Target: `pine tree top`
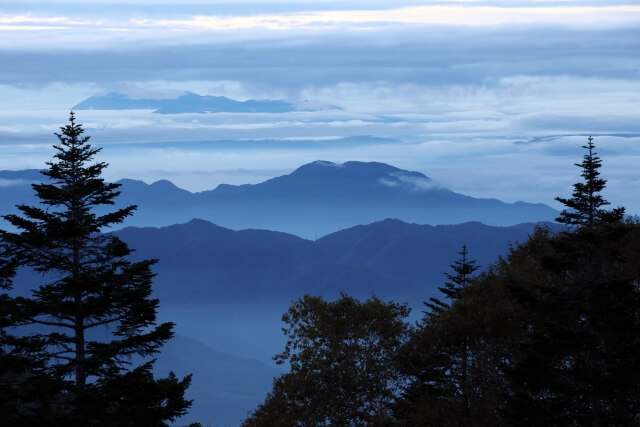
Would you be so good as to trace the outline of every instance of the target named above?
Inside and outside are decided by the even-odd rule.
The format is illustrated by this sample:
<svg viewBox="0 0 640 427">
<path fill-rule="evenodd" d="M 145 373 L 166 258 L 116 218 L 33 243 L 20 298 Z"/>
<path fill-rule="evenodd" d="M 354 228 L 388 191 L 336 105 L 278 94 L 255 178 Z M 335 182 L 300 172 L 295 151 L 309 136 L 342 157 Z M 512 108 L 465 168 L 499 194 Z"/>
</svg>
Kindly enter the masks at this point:
<svg viewBox="0 0 640 427">
<path fill-rule="evenodd" d="M 599 169 L 602 162 L 594 150 L 593 137 L 589 136 L 587 145 L 581 146 L 589 152 L 584 155 L 582 163 L 574 165 L 582 169 L 581 176 L 584 181 L 575 183 L 571 198 L 556 197 L 555 200 L 561 202 L 565 207 L 556 221 L 572 226 L 591 228 L 599 223 L 621 221 L 624 216 L 624 208 L 616 208 L 612 210 L 603 209 L 603 207 L 611 204 L 599 193 L 605 188 L 607 180 L 600 178 Z"/>
<path fill-rule="evenodd" d="M 463 244 L 462 249 L 457 254 L 461 256 L 450 267 L 454 273 L 445 273 L 446 280 L 444 285 L 438 288 L 441 293 L 448 299 L 453 302 L 460 298 L 464 290 L 470 286 L 474 279 L 474 273 L 481 267 L 476 265 L 476 261 L 468 259 L 468 248 L 466 244 Z M 437 316 L 443 311 L 449 308 L 450 304 L 432 296 L 428 301 L 423 304 L 430 310 L 424 313 L 429 317 Z"/>
<path fill-rule="evenodd" d="M 137 207 L 132 205 L 101 215 L 99 208 L 106 205 L 115 205 L 114 201 L 120 194 L 118 183 L 106 183 L 102 177 L 102 171 L 109 165 L 104 162 L 94 162 L 94 156 L 102 150 L 89 144 L 90 136 L 83 136 L 84 130 L 81 124 L 76 123 L 74 113 L 70 112 L 68 125 L 60 127 L 60 133 L 55 133 L 59 141 L 53 147 L 56 151 L 52 161 L 46 162 L 48 169 L 42 171 L 43 175 L 50 178 L 44 182 L 32 185 L 40 204 L 47 207 L 19 205 L 18 209 L 25 215 L 7 215 L 2 217 L 17 228 L 33 233 L 38 231 L 44 232 L 43 226 L 50 232 L 64 233 L 71 239 L 84 239 L 93 233 L 102 232 L 106 228 L 124 221 Z"/>
</svg>

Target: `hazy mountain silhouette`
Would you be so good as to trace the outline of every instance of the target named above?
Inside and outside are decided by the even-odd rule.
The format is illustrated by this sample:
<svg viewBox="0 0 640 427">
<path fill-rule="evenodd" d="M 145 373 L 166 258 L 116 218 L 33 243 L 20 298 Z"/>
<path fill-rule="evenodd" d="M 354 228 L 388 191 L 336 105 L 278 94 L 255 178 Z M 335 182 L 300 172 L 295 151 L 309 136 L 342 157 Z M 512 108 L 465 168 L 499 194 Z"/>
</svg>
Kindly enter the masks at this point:
<svg viewBox="0 0 640 427">
<path fill-rule="evenodd" d="M 125 224 L 129 226 L 163 226 L 186 222 L 194 218 L 201 218 L 231 229 L 255 228 L 282 231 L 313 239 L 346 228 L 390 218 L 421 224 L 453 224 L 476 221 L 491 225 L 512 225 L 525 222 L 552 221 L 559 213 L 546 205 L 520 202 L 505 203 L 495 199 L 478 199 L 453 192 L 423 174 L 404 170 L 382 163 L 347 162 L 339 164 L 323 161 L 318 161 L 301 166 L 290 174 L 270 179 L 258 184 L 232 185 L 222 184 L 212 190 L 198 193 L 190 193 L 165 180 L 150 184 L 128 179 L 120 180 L 122 193 L 117 202 L 121 205 L 136 204 L 140 208 Z M 35 171 L 9 172 L 0 172 L 0 208 L 7 213 L 13 211 L 16 203 L 33 201 L 33 192 L 27 182 L 42 180 Z"/>
<path fill-rule="evenodd" d="M 373 293 L 385 298 L 420 301 L 434 294 L 450 264 L 454 261 L 462 244 L 468 244 L 471 256 L 485 267 L 506 251 L 510 242 L 524 241 L 535 225 L 531 223 L 508 227 L 493 227 L 476 222 L 463 224 L 434 226 L 410 224 L 397 220 L 387 220 L 343 230 L 314 241 L 307 240 L 285 233 L 261 230 L 232 231 L 202 220 L 193 220 L 187 223 L 160 228 L 126 228 L 115 233 L 136 250 L 135 258 L 158 258 L 159 262 L 153 269 L 158 274 L 154 282 L 155 293 L 166 305 L 193 305 L 243 301 L 248 302 L 289 301 L 306 293 L 336 297 L 340 291 L 365 298 Z"/>
<path fill-rule="evenodd" d="M 165 196 L 160 199 L 149 196 L 155 184 L 148 186 L 123 181 L 123 197 L 129 202 L 139 204 L 140 210 L 128 225 L 167 225 L 195 218 L 202 218 L 228 228 L 237 229 L 256 228 L 282 231 L 308 238 L 315 238 L 345 228 L 389 218 L 423 224 L 455 224 L 476 220 L 491 225 L 512 225 L 525 222 L 553 221 L 558 212 L 543 204 L 518 203 L 504 203 L 495 199 L 477 199 L 450 191 L 421 173 L 402 170 L 383 163 L 347 162 L 343 164 L 318 161 L 302 166 L 290 174 L 274 178 L 258 184 L 234 185 L 223 184 L 212 190 L 194 194 L 190 196 L 177 188 L 166 188 Z"/>
<path fill-rule="evenodd" d="M 230 112 L 239 113 L 284 113 L 298 110 L 296 105 L 280 100 L 254 100 L 238 101 L 222 96 L 203 96 L 190 92 L 186 92 L 177 98 L 155 99 L 130 98 L 124 94 L 114 93 L 103 95 L 92 96 L 72 107 L 72 110 L 118 110 L 141 109 L 150 109 L 159 114 L 200 113 Z"/>
</svg>

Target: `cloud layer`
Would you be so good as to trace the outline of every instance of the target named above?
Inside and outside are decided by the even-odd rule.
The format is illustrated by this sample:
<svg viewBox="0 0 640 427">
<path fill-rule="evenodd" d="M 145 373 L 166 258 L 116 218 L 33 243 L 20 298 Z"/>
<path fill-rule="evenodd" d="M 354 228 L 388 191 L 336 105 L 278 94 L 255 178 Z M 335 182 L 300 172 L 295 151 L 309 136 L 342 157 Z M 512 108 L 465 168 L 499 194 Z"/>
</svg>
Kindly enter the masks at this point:
<svg viewBox="0 0 640 427">
<path fill-rule="evenodd" d="M 296 103 L 310 101 L 316 105 L 337 105 L 344 109 L 271 114 L 184 114 L 159 116 L 147 111 L 81 111 L 78 116 L 112 165 L 108 172 L 112 178 L 171 179 L 191 190 L 211 189 L 220 182 L 239 183 L 260 181 L 314 160 L 377 160 L 425 173 L 447 187 L 476 196 L 551 203 L 555 195 L 569 195 L 578 173 L 571 165 L 582 158 L 581 146 L 588 134 L 594 134 L 605 164 L 611 200 L 640 214 L 640 204 L 627 190 L 640 182 L 637 109 L 640 94 L 640 5 L 590 0 L 560 1 L 296 1 L 192 1 L 179 5 L 171 1 L 26 1 L 18 3 L 0 0 L 0 161 L 0 169 L 39 167 L 51 156 L 52 132 L 64 123 L 69 108 L 90 96 L 116 91 L 136 97 L 176 96 L 185 91 L 239 99 L 280 99 Z"/>
</svg>

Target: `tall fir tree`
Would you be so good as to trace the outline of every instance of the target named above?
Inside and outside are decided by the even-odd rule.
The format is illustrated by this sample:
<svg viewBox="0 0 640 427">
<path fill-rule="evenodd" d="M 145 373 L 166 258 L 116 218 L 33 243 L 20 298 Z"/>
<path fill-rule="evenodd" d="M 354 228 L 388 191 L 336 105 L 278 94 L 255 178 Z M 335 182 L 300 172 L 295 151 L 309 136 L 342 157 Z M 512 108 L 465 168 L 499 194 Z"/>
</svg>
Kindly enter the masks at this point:
<svg viewBox="0 0 640 427">
<path fill-rule="evenodd" d="M 452 303 L 461 297 L 462 291 L 470 286 L 474 277 L 474 273 L 481 267 L 476 265 L 476 261 L 468 259 L 468 249 L 465 243 L 457 254 L 461 257 L 450 266 L 454 274 L 449 273 L 445 273 L 446 280 L 444 285 L 437 289 Z M 429 317 L 436 316 L 450 307 L 450 304 L 435 297 L 431 297 L 427 303 L 425 300 L 424 305 L 430 310 L 425 314 Z"/>
<path fill-rule="evenodd" d="M 131 249 L 117 237 L 105 233 L 111 225 L 122 223 L 137 208 L 133 206 L 107 211 L 119 194 L 119 184 L 105 182 L 101 175 L 107 164 L 103 162 L 93 163 L 93 158 L 101 149 L 92 147 L 71 111 L 68 124 L 55 134 L 59 140 L 53 160 L 43 172 L 47 182 L 33 185 L 41 206 L 18 205 L 20 213 L 3 216 L 18 232 L 1 231 L 1 236 L 6 246 L 5 255 L 10 255 L 12 261 L 41 273 L 44 282 L 31 291 L 31 297 L 16 298 L 14 302 L 19 312 L 17 318 L 26 335 L 19 346 L 32 349 L 31 358 L 45 361 L 42 375 L 59 387 L 52 399 L 60 402 L 48 413 L 59 425 L 163 425 L 184 414 L 191 404 L 183 397 L 191 376 L 178 380 L 172 372 L 167 379 L 154 379 L 152 374 L 153 356 L 172 335 L 172 323 L 155 324 L 158 300 L 151 298 L 152 266 L 156 260 L 128 261 Z"/>
<path fill-rule="evenodd" d="M 589 136 L 587 145 L 582 147 L 589 151 L 584 155 L 583 162 L 575 165 L 582 169 L 581 176 L 584 181 L 573 184 L 574 190 L 571 198 L 556 197 L 555 200 L 563 204 L 565 207 L 556 221 L 572 226 L 586 227 L 591 228 L 595 225 L 603 221 L 618 221 L 622 219 L 624 215 L 624 208 L 619 207 L 612 210 L 603 209 L 603 207 L 610 204 L 600 193 L 605 187 L 607 180 L 600 178 L 600 171 L 598 170 L 601 166 L 601 160 L 594 151 L 595 145 L 591 136 Z"/>
<path fill-rule="evenodd" d="M 640 262 L 640 223 L 624 218 L 624 208 L 605 210 L 608 203 L 600 194 L 607 182 L 599 178 L 600 159 L 595 156 L 593 141 L 590 137 L 582 168 L 583 181 L 575 185 L 573 197 L 569 199 L 557 198 L 567 207 L 558 220 L 570 226 L 568 230 L 555 234 L 544 228 L 537 228 L 525 243 L 513 246 L 507 255 L 474 280 L 451 304 L 433 304 L 440 314 L 425 317 L 425 324 L 412 337 L 399 366 L 414 378 L 397 405 L 396 416 L 408 425 L 582 425 L 587 426 L 640 425 Z"/>
<path fill-rule="evenodd" d="M 558 221 L 572 226 L 571 230 L 553 236 L 538 265 L 539 279 L 525 280 L 517 274 L 510 275 L 510 290 L 528 317 L 522 324 L 522 340 L 517 352 L 510 360 L 511 366 L 507 371 L 512 387 L 507 400 L 511 422 L 518 421 L 533 425 L 638 425 L 640 421 L 640 337 L 640 273 L 638 237 L 640 230 L 638 223 L 624 219 L 624 208 L 603 209 L 609 203 L 600 194 L 607 182 L 599 177 L 600 159 L 595 156 L 592 137 L 584 148 L 588 150 L 581 165 L 583 181 L 575 184 L 572 199 L 556 198 L 566 206 Z"/>
<path fill-rule="evenodd" d="M 396 416 L 408 425 L 462 425 L 474 423 L 476 425 L 491 425 L 493 419 L 488 417 L 483 407 L 489 400 L 482 389 L 484 384 L 476 373 L 478 371 L 489 372 L 482 367 L 484 356 L 477 351 L 478 345 L 473 329 L 476 324 L 475 313 L 469 310 L 464 297 L 475 280 L 474 274 L 480 267 L 476 265 L 476 261 L 468 258 L 468 247 L 464 244 L 458 254 L 460 258 L 451 265 L 452 273 L 445 273 L 446 280 L 443 286 L 438 288 L 448 301 L 433 297 L 429 301 L 424 303 L 427 308 L 422 323 L 411 338 L 398 362 L 402 370 L 412 378 L 395 408 Z M 479 417 L 487 420 L 478 421 Z"/>
</svg>

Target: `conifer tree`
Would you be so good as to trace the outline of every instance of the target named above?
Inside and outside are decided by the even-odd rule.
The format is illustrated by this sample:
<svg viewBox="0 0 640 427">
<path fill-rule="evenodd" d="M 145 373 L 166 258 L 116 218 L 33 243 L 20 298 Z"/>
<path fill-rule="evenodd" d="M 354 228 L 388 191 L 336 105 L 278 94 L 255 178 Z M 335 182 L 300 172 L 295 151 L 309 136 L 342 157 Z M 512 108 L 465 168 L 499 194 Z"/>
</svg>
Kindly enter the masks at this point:
<svg viewBox="0 0 640 427">
<path fill-rule="evenodd" d="M 1 236 L 13 261 L 41 273 L 43 283 L 33 289 L 30 297 L 17 298 L 15 302 L 20 312 L 20 321 L 28 333 L 22 346 L 42 344 L 34 356 L 45 361 L 44 376 L 61 385 L 55 399 L 61 400 L 52 415 L 58 424 L 77 425 L 142 425 L 162 425 L 185 413 L 191 403 L 183 398 L 191 377 L 179 380 L 172 373 L 168 378 L 157 380 L 151 374 L 153 359 L 149 360 L 172 335 L 172 323 L 155 324 L 158 300 L 150 298 L 153 260 L 134 262 L 127 260 L 132 250 L 117 237 L 105 233 L 112 225 L 120 223 L 137 208 L 132 206 L 107 211 L 119 194 L 119 184 L 105 182 L 101 175 L 107 164 L 103 162 L 94 163 L 93 158 L 101 149 L 90 146 L 81 124 L 77 124 L 72 111 L 68 123 L 56 135 L 59 140 L 54 157 L 43 174 L 48 180 L 33 187 L 40 202 L 39 206 L 18 205 L 20 213 L 3 216 L 18 232 L 2 232 Z"/>
<path fill-rule="evenodd" d="M 468 423 L 479 414 L 477 400 L 488 400 L 479 391 L 482 387 L 473 371 L 478 371 L 483 357 L 477 353 L 477 345 L 473 332 L 475 321 L 464 300 L 465 291 L 471 287 L 475 278 L 474 274 L 479 268 L 474 260 L 468 259 L 468 247 L 464 244 L 459 252 L 460 258 L 451 265 L 452 273 L 445 273 L 446 283 L 437 289 L 450 301 L 446 302 L 434 297 L 424 303 L 427 308 L 422 324 L 415 332 L 407 345 L 403 356 L 398 362 L 402 370 L 413 377 L 412 383 L 406 388 L 402 399 L 396 404 L 396 415 L 410 425 L 439 425 L 449 423 L 453 425 L 462 425 Z M 487 425 L 483 422 L 475 421 L 475 425 Z"/>
<path fill-rule="evenodd" d="M 468 249 L 465 243 L 459 253 L 460 259 L 450 266 L 455 274 L 445 273 L 446 281 L 444 285 L 438 288 L 441 293 L 452 302 L 460 298 L 463 290 L 469 287 L 473 280 L 473 274 L 481 267 L 476 265 L 476 261 L 467 259 Z M 431 297 L 428 302 L 423 302 L 430 311 L 426 313 L 428 317 L 436 316 L 450 307 L 450 303 L 445 302 L 435 297 Z"/>
<path fill-rule="evenodd" d="M 624 208 L 616 208 L 612 210 L 605 210 L 603 207 L 610 204 L 600 193 L 605 187 L 607 180 L 600 178 L 600 171 L 598 170 L 601 166 L 601 160 L 594 151 L 595 147 L 592 136 L 589 136 L 587 145 L 583 146 L 589 152 L 584 155 L 583 162 L 575 165 L 583 169 L 581 173 L 584 182 L 578 182 L 573 185 L 574 189 L 571 199 L 556 197 L 555 200 L 559 201 L 566 207 L 555 221 L 572 226 L 580 226 L 591 228 L 598 223 L 605 221 L 618 221 L 622 219 L 624 215 Z"/>
<path fill-rule="evenodd" d="M 640 358 L 640 271 L 638 239 L 639 223 L 623 220 L 624 208 L 607 210 L 602 207 L 609 204 L 600 194 L 606 183 L 599 175 L 600 159 L 595 156 L 592 137 L 584 148 L 588 150 L 581 165 L 583 181 L 575 184 L 572 199 L 556 198 L 567 207 L 557 220 L 573 227 L 569 232 L 559 233 L 551 238 L 537 266 L 539 277 L 533 280 L 511 273 L 509 290 L 529 317 L 521 323 L 523 334 L 517 353 L 509 359 L 511 365 L 507 371 L 512 387 L 508 397 L 509 416 L 518 421 L 533 425 L 637 425 L 640 421 L 640 378 L 638 362 Z"/>
</svg>

